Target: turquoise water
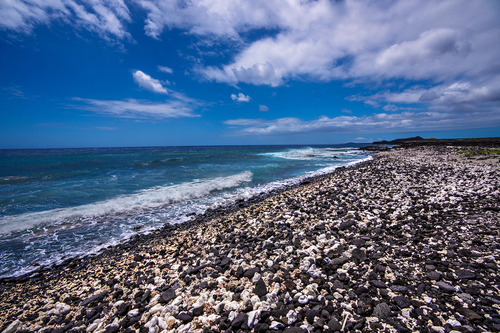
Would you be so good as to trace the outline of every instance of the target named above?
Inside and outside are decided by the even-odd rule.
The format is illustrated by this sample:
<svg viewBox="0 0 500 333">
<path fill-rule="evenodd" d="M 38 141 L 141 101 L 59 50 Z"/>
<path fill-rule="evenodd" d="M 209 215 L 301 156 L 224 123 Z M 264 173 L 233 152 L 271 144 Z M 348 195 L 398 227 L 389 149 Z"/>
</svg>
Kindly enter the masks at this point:
<svg viewBox="0 0 500 333">
<path fill-rule="evenodd" d="M 0 277 L 17 276 L 65 259 L 94 253 L 101 249 L 118 243 L 140 232 L 144 233 L 160 227 L 167 223 L 181 223 L 187 221 L 193 213 L 202 213 L 207 209 L 226 205 L 299 182 L 307 177 L 329 172 L 335 168 L 369 158 L 355 147 L 328 146 L 219 146 L 213 147 L 105 148 L 89 149 L 5 150 L 0 150 Z"/>
</svg>

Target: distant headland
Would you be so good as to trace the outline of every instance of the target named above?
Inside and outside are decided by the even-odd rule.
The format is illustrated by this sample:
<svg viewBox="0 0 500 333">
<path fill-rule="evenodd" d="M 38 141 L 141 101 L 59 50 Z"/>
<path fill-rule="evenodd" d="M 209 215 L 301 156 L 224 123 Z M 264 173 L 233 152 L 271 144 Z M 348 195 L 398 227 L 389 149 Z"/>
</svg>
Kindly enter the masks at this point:
<svg viewBox="0 0 500 333">
<path fill-rule="evenodd" d="M 414 137 L 404 138 L 389 141 L 381 141 L 373 142 L 373 144 L 380 145 L 396 145 L 405 147 L 426 146 L 491 146 L 491 147 L 500 145 L 500 137 L 488 138 L 467 138 L 447 139 L 443 139 L 429 138 L 425 139 L 419 136 Z"/>
</svg>

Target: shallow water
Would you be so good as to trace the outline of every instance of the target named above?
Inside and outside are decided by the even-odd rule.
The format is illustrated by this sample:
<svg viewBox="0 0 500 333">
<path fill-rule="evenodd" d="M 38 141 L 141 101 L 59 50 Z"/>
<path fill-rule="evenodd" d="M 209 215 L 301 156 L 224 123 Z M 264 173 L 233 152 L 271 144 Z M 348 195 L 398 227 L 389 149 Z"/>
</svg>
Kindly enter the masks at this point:
<svg viewBox="0 0 500 333">
<path fill-rule="evenodd" d="M 191 215 L 202 213 L 209 208 L 226 205 L 299 182 L 307 177 L 329 172 L 335 168 L 366 159 L 367 155 L 352 147 L 330 146 L 220 146 L 214 147 L 99 148 L 89 149 L 0 150 L 0 277 L 22 275 L 43 266 L 72 257 L 85 255 L 126 239 L 139 232 L 146 232 L 160 227 L 167 223 L 181 223 L 189 220 Z"/>
</svg>

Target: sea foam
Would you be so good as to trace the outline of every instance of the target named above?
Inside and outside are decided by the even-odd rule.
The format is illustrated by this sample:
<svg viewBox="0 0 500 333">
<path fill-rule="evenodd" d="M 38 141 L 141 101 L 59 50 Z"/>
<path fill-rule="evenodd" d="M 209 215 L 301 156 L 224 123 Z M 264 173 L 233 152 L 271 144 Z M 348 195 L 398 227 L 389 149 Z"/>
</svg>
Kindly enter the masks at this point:
<svg viewBox="0 0 500 333">
<path fill-rule="evenodd" d="M 132 212 L 136 213 L 139 211 L 161 207 L 170 204 L 204 197 L 215 191 L 219 191 L 225 189 L 240 186 L 243 182 L 251 182 L 253 174 L 248 171 L 229 176 L 198 180 L 169 186 L 159 186 L 143 190 L 134 194 L 120 196 L 110 199 L 90 204 L 73 207 L 49 210 L 40 212 L 28 213 L 0 218 L 0 234 L 5 234 L 17 231 L 26 230 L 38 225 L 59 225 L 96 217 L 102 217 L 110 215 L 117 215 Z"/>
</svg>

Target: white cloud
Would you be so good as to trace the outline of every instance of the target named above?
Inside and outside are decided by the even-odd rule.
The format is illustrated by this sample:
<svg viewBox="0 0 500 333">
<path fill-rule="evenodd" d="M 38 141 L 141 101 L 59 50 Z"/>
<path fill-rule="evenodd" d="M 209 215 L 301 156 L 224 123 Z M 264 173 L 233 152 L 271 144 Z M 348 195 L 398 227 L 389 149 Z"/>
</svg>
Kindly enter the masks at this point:
<svg viewBox="0 0 500 333">
<path fill-rule="evenodd" d="M 259 111 L 264 112 L 265 112 L 269 111 L 269 107 L 265 105 L 259 105 Z"/>
<path fill-rule="evenodd" d="M 287 7 L 287 3 L 280 4 L 263 0 L 236 0 L 232 1 L 214 0 L 195 1 L 191 2 L 185 1 L 153 0 L 138 0 L 138 3 L 148 12 L 147 16 L 145 29 L 147 34 L 152 37 L 158 38 L 165 29 L 178 28 L 188 30 L 191 34 L 202 35 L 221 36 L 225 38 L 238 38 L 239 32 L 250 30 L 255 27 L 272 26 L 277 26 L 272 21 L 277 18 L 278 8 L 283 5 Z"/>
<path fill-rule="evenodd" d="M 124 0 L 95 0 L 89 1 L 84 4 L 74 0 L 49 0 L 45 1 L 37 0 L 2 0 L 0 3 L 0 28 L 8 29 L 23 33 L 30 33 L 35 25 L 40 24 L 49 24 L 52 20 L 56 20 L 71 23 L 78 28 L 88 30 L 97 33 L 105 39 L 119 39 L 130 38 L 130 34 L 126 30 L 126 23 L 131 22 L 130 12 Z"/>
<path fill-rule="evenodd" d="M 272 120 L 256 119 L 236 119 L 224 121 L 226 125 L 242 128 L 236 134 L 243 135 L 263 135 L 322 132 L 329 133 L 351 132 L 362 133 L 380 133 L 441 130 L 483 128 L 500 125 L 500 114 L 494 110 L 484 111 L 477 111 L 473 110 L 459 117 L 452 113 L 435 111 L 431 112 L 421 112 L 381 113 L 363 117 L 351 116 L 328 117 L 323 116 L 315 120 L 305 121 L 298 118 L 286 117 Z"/>
<path fill-rule="evenodd" d="M 91 0 L 84 2 L 73 0 L 0 0 L 0 28 L 29 34 L 36 25 L 48 25 L 53 21 L 63 22 L 96 33 L 106 39 L 117 40 L 132 39 L 126 25 L 132 21 L 130 8 L 142 8 L 145 13 L 144 31 L 149 37 L 160 39 L 167 29 L 178 29 L 194 36 L 196 46 L 217 41 L 221 53 L 228 55 L 224 63 L 203 64 L 203 59 L 196 59 L 196 71 L 209 80 L 235 85 L 241 83 L 272 86 L 281 86 L 292 80 L 330 81 L 335 80 L 354 81 L 358 84 L 385 83 L 396 80 L 405 88 L 384 91 L 367 96 L 354 96 L 349 100 L 362 101 L 396 115 L 404 109 L 428 107 L 434 111 L 468 113 L 473 111 L 487 113 L 500 104 L 500 45 L 497 41 L 500 34 L 500 7 L 495 0 L 402 0 L 380 1 L 350 0 L 339 1 L 321 0 L 313 1 L 221 0 L 183 1 L 159 0 L 133 0 L 134 5 L 124 0 Z M 161 82 L 138 70 L 133 77 L 141 87 L 164 95 L 168 91 Z M 173 73 L 169 67 L 158 66 L 158 70 L 169 74 Z M 240 102 L 249 96 L 235 96 Z M 280 123 L 272 123 L 279 129 Z"/>
<path fill-rule="evenodd" d="M 219 0 L 187 1 L 155 0 L 134 0 L 146 13 L 144 28 L 147 35 L 158 39 L 166 29 L 180 29 L 198 37 L 197 43 L 216 39 L 237 52 L 229 63 L 198 67 L 200 73 L 211 80 L 233 84 L 241 82 L 259 85 L 279 86 L 290 80 L 300 79 L 327 81 L 335 79 L 360 80 L 367 82 L 397 78 L 425 80 L 439 82 L 463 79 L 474 81 L 485 73 L 499 75 L 500 59 L 500 43 L 495 43 L 500 32 L 499 7 L 495 1 L 487 0 L 404 0 L 382 1 L 349 0 L 341 1 L 319 0 L 315 1 Z M 125 0 L 91 0 L 82 4 L 74 0 L 2 0 L 0 4 L 0 28 L 29 32 L 35 24 L 48 24 L 53 20 L 63 21 L 97 33 L 106 38 L 122 39 L 131 36 L 125 29 L 131 20 L 131 12 Z M 259 31 L 250 38 L 247 32 Z M 235 41 L 238 47 L 233 48 Z"/>
<path fill-rule="evenodd" d="M 229 63 L 203 68 L 199 71 L 210 80 L 232 84 L 241 82 L 259 85 L 280 86 L 288 80 L 301 79 L 325 81 L 336 79 L 355 79 L 367 82 L 396 78 L 441 81 L 467 77 L 471 80 L 488 72 L 498 73 L 500 46 L 493 42 L 500 32 L 497 6 L 490 1 L 445 0 L 440 2 L 415 0 L 370 2 L 358 0 L 335 2 L 323 0 L 315 1 L 289 1 L 281 7 L 256 1 L 252 2 L 259 13 L 264 9 L 270 11 L 259 20 L 252 17 L 247 18 L 235 7 L 244 2 L 246 8 L 250 6 L 247 2 L 237 1 L 208 10 L 205 6 L 220 2 L 213 0 L 186 4 L 182 9 L 171 6 L 174 12 L 187 13 L 207 11 L 203 21 L 196 22 L 183 21 L 185 29 L 208 37 L 229 35 L 240 39 L 247 30 L 263 28 L 278 31 L 273 36 L 263 35 L 261 39 L 244 41 L 244 46 Z M 178 22 L 158 22 L 158 26 L 166 27 L 179 26 Z M 162 1 L 147 1 L 152 5 Z"/>
<path fill-rule="evenodd" d="M 378 107 L 382 105 L 384 110 L 389 111 L 398 111 L 402 109 L 408 109 L 408 104 L 419 105 L 423 107 L 427 105 L 435 109 L 438 108 L 459 111 L 466 109 L 472 106 L 479 110 L 488 108 L 500 102 L 500 77 L 488 78 L 479 83 L 475 83 L 467 81 L 457 81 L 450 83 L 445 83 L 427 87 L 417 86 L 401 91 L 383 91 L 370 96 L 352 96 L 347 99 L 354 101 L 362 101 L 370 105 Z"/>
<path fill-rule="evenodd" d="M 247 95 L 245 95 L 242 93 L 238 93 L 238 95 L 234 94 L 231 94 L 231 99 L 235 101 L 242 102 L 249 102 L 251 98 Z"/>
<path fill-rule="evenodd" d="M 132 99 L 118 100 L 100 100 L 92 99 L 74 98 L 73 100 L 79 103 L 75 107 L 109 116 L 122 118 L 145 119 L 179 118 L 186 117 L 199 117 L 193 111 L 195 102 L 188 98 L 180 99 L 176 99 L 164 102 L 158 102 L 156 103 L 148 101 Z"/>
<path fill-rule="evenodd" d="M 158 70 L 164 73 L 171 74 L 173 74 L 173 69 L 169 67 L 165 66 L 157 66 Z"/>
<path fill-rule="evenodd" d="M 163 86 L 159 80 L 155 79 L 150 76 L 139 70 L 138 70 L 133 73 L 133 75 L 134 81 L 140 86 L 145 89 L 149 90 L 153 92 L 162 94 L 166 94 L 168 93 L 167 89 Z"/>
</svg>

